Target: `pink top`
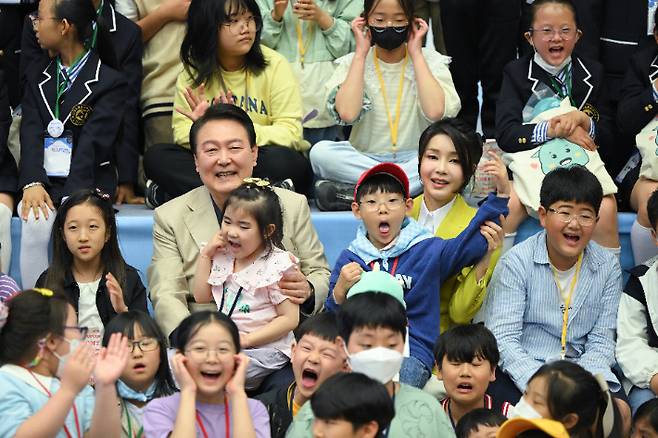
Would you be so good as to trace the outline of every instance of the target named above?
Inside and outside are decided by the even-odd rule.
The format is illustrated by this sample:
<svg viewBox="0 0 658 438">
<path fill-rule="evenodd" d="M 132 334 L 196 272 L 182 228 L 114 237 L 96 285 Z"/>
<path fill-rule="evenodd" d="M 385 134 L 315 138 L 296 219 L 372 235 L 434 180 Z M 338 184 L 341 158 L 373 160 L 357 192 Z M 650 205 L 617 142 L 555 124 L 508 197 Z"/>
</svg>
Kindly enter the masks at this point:
<svg viewBox="0 0 658 438">
<path fill-rule="evenodd" d="M 268 256 L 265 251 L 252 264 L 238 272 L 233 272 L 234 264 L 234 257 L 225 251 L 218 251 L 213 258 L 211 271 L 207 282 L 212 286 L 212 293 L 219 310 L 223 313 L 229 315 L 236 324 L 240 332 L 249 333 L 261 328 L 278 316 L 275 306 L 287 299 L 278 286 L 278 282 L 285 272 L 294 270 L 298 259 L 289 252 L 274 247 Z M 281 338 L 268 344 L 257 346 L 257 348 L 269 347 L 279 350 L 290 357 L 290 347 L 294 339 L 292 332 L 289 332 Z"/>
</svg>

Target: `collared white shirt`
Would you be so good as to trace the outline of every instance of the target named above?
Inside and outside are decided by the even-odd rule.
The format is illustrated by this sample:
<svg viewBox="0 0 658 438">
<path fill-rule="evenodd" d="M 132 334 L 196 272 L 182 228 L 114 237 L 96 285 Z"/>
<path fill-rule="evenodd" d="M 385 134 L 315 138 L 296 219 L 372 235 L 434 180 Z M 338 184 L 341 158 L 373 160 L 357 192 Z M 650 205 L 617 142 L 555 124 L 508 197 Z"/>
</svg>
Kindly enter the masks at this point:
<svg viewBox="0 0 658 438">
<path fill-rule="evenodd" d="M 422 202 L 418 219 L 418 223 L 433 234 L 434 234 L 454 204 L 456 197 L 455 195 L 452 200 L 443 206 L 435 210 L 430 212 L 427 207 L 424 198 Z"/>
</svg>

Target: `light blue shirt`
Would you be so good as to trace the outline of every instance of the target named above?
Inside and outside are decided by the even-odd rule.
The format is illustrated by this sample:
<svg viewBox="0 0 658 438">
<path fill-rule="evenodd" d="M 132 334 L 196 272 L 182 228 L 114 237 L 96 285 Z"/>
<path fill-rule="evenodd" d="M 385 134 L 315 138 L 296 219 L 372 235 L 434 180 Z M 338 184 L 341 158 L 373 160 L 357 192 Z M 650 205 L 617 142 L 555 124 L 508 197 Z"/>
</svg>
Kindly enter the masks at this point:
<svg viewBox="0 0 658 438">
<path fill-rule="evenodd" d="M 0 437 L 7 437 L 14 436 L 22 423 L 41 409 L 48 402 L 49 397 L 36 381 L 34 375 L 53 395 L 60 387 L 59 379 L 30 374 L 25 368 L 13 365 L 5 365 L 0 368 L 0 412 L 2 412 L 2 421 L 0 421 Z M 90 427 L 95 402 L 93 389 L 88 385 L 75 397 L 75 403 L 81 434 L 85 433 Z M 77 438 L 77 432 L 73 409 L 71 410 L 66 418 L 65 424 L 72 436 Z M 62 428 L 55 437 L 59 438 L 67 438 Z"/>
<path fill-rule="evenodd" d="M 486 306 L 486 325 L 494 334 L 498 342 L 501 360 L 499 365 L 512 379 L 520 390 L 524 390 L 530 377 L 545 363 L 560 358 L 563 318 L 560 294 L 554 279 L 546 244 L 546 232 L 542 231 L 514 247 L 501 257 L 495 269 L 488 291 Z M 581 269 L 571 302 L 567 328 L 567 340 L 566 359 L 575 362 L 593 374 L 601 373 L 613 391 L 621 387 L 611 369 L 615 363 L 615 342 L 617 313 L 622 290 L 622 273 L 617 257 L 591 240 L 585 249 Z"/>
</svg>

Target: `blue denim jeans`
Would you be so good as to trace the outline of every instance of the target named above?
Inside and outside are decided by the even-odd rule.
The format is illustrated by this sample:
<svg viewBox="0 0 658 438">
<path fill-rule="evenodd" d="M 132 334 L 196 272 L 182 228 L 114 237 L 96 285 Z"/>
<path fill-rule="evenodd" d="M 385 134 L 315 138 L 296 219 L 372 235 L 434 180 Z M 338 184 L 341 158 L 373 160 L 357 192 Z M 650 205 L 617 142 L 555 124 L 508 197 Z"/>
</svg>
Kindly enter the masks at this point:
<svg viewBox="0 0 658 438">
<path fill-rule="evenodd" d="M 419 359 L 409 356 L 404 358 L 400 371 L 400 382 L 406 384 L 422 389 L 430 378 L 431 372 Z"/>
</svg>

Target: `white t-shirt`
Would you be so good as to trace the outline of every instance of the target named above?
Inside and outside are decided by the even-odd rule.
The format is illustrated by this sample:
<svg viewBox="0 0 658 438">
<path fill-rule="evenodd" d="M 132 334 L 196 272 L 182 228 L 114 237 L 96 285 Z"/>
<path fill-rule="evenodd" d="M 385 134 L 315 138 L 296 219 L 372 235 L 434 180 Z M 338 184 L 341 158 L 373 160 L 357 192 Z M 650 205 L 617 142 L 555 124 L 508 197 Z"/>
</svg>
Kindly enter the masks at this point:
<svg viewBox="0 0 658 438">
<path fill-rule="evenodd" d="M 361 114 L 360 119 L 354 123 L 349 140 L 353 147 L 362 153 L 384 154 L 393 152 L 391 136 L 385 102 L 373 61 L 374 49 L 371 48 L 366 58 L 364 76 L 364 94 L 371 101 L 372 109 Z M 420 136 L 424 129 L 432 123 L 423 113 L 418 96 L 413 62 L 409 58 L 404 73 L 403 92 L 401 101 L 396 152 L 417 150 Z M 423 55 L 432 73 L 443 89 L 445 97 L 445 106 L 444 117 L 455 117 L 459 111 L 461 106 L 448 66 L 450 59 L 431 49 L 423 48 Z M 382 74 L 388 105 L 392 118 L 395 119 L 395 111 L 401 72 L 404 60 L 394 64 L 387 64 L 379 59 L 379 66 Z M 355 53 L 351 53 L 335 60 L 337 67 L 326 88 L 328 94 L 343 83 L 347 75 Z"/>
<path fill-rule="evenodd" d="M 454 204 L 456 197 L 455 195 L 452 200 L 443 206 L 435 210 L 430 212 L 427 207 L 424 200 L 422 201 L 418 219 L 418 223 L 423 227 L 433 234 L 434 234 L 443 221 Z"/>
<path fill-rule="evenodd" d="M 94 346 L 97 352 L 100 349 L 102 337 L 104 332 L 104 327 L 96 305 L 96 297 L 100 281 L 100 278 L 94 282 L 84 283 L 78 283 L 79 291 L 78 313 L 79 325 L 82 327 L 88 327 L 89 330 L 85 341 Z"/>
<path fill-rule="evenodd" d="M 558 282 L 558 289 L 561 293 L 560 299 L 563 304 L 565 303 L 571 290 L 571 286 L 577 267 L 577 263 L 569 269 L 565 271 L 561 271 L 554 267 L 555 276 Z M 573 297 L 572 295 L 571 301 L 573 301 Z"/>
</svg>

